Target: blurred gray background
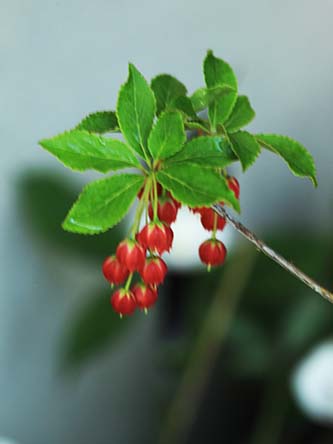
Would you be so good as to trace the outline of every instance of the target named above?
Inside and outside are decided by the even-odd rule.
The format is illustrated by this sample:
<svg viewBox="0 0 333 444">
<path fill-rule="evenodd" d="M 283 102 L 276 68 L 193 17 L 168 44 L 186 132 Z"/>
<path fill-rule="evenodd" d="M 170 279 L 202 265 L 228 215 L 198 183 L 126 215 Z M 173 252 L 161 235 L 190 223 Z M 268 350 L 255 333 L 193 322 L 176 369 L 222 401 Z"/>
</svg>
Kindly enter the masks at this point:
<svg viewBox="0 0 333 444">
<path fill-rule="evenodd" d="M 314 230 L 330 230 L 333 210 L 331 173 L 333 165 L 332 139 L 333 63 L 333 5 L 331 1 L 288 0 L 220 1 L 113 1 L 58 0 L 54 1 L 28 0 L 0 0 L 0 73 L 1 139 L 0 186 L 0 435 L 24 444 L 109 443 L 104 430 L 112 430 L 112 443 L 131 444 L 148 441 L 151 406 L 150 385 L 156 376 L 150 362 L 154 338 L 152 334 L 156 317 L 141 318 L 136 328 L 117 344 L 111 355 L 106 354 L 69 378 L 64 378 L 58 368 L 57 355 L 62 334 L 73 314 L 85 303 L 80 296 L 101 277 L 99 267 L 77 255 L 63 254 L 61 248 L 36 248 L 35 241 L 26 228 L 16 197 L 16 186 L 19 175 L 37 167 L 50 169 L 77 186 L 94 176 L 74 174 L 66 170 L 36 145 L 39 139 L 49 137 L 72 127 L 85 115 L 95 110 L 114 109 L 119 86 L 126 78 L 128 61 L 135 63 L 148 79 L 162 71 L 173 74 L 186 84 L 191 91 L 203 85 L 201 66 L 206 50 L 210 48 L 233 66 L 239 79 L 239 90 L 249 96 L 258 116 L 250 128 L 254 131 L 283 133 L 298 139 L 312 152 L 317 165 L 319 188 L 314 190 L 309 181 L 294 178 L 283 162 L 269 153 L 263 153 L 258 161 L 241 180 L 242 220 L 262 236 L 273 227 L 302 224 Z"/>
</svg>

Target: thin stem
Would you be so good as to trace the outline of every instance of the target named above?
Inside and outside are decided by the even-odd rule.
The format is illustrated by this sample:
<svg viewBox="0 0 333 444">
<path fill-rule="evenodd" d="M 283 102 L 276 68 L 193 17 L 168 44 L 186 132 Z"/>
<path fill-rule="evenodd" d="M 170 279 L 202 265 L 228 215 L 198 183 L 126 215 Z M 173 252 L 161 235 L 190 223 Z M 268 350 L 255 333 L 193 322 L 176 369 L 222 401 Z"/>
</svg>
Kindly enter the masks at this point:
<svg viewBox="0 0 333 444">
<path fill-rule="evenodd" d="M 143 144 L 144 143 L 141 143 L 141 147 L 144 155 L 145 160 L 150 170 L 152 167 L 151 161 L 150 159 Z"/>
<path fill-rule="evenodd" d="M 139 226 L 143 210 L 144 210 L 144 203 L 141 199 L 138 205 L 134 219 L 134 221 L 130 231 L 130 236 L 133 240 L 135 238 L 135 234 L 137 233 Z"/>
<path fill-rule="evenodd" d="M 321 286 L 315 281 L 287 260 L 264 243 L 264 242 L 257 238 L 255 234 L 248 229 L 242 224 L 227 213 L 221 204 L 216 204 L 211 207 L 221 216 L 225 217 L 236 230 L 257 247 L 257 249 L 274 261 L 279 265 L 301 281 L 324 298 L 333 304 L 333 294 L 329 291 Z"/>
<path fill-rule="evenodd" d="M 220 127 L 222 131 L 222 133 L 228 142 L 231 144 L 231 143 L 228 133 L 223 125 L 220 126 Z"/>
<path fill-rule="evenodd" d="M 144 166 L 140 164 L 140 166 L 135 167 L 137 168 L 145 174 L 147 173 L 147 170 Z"/>
<path fill-rule="evenodd" d="M 137 232 L 139 228 L 142 215 L 143 211 L 146 206 L 146 199 L 147 195 L 149 195 L 151 187 L 151 181 L 149 177 L 146 180 L 146 182 L 144 190 L 138 205 L 137 208 L 133 224 L 130 231 L 130 237 L 134 239 Z"/>
<path fill-rule="evenodd" d="M 215 211 L 214 216 L 214 222 L 212 234 L 212 238 L 215 239 L 216 239 L 217 224 L 218 222 L 218 213 L 217 215 Z"/>
<path fill-rule="evenodd" d="M 125 288 L 125 291 L 128 291 L 129 288 L 133 277 L 133 273 L 130 273 L 126 282 L 125 286 L 124 290 Z"/>
<path fill-rule="evenodd" d="M 145 220 L 146 226 L 149 222 L 149 215 L 148 213 L 149 205 L 151 197 L 151 191 L 152 191 L 150 188 L 149 192 L 145 198 Z"/>
<path fill-rule="evenodd" d="M 146 169 L 148 168 L 144 168 L 146 167 L 142 165 L 141 164 L 140 169 L 145 175 L 150 172 L 149 171 L 149 170 Z"/>
<path fill-rule="evenodd" d="M 150 163 L 149 158 L 148 159 L 144 148 L 141 144 L 143 151 L 144 155 L 144 159 L 139 153 L 139 159 L 140 166 L 137 166 L 137 168 L 143 172 L 145 174 L 147 173 L 147 169 L 140 163 L 141 160 L 144 160 L 146 163 L 148 167 L 150 167 Z M 128 148 L 137 159 L 138 153 L 129 145 L 127 145 Z"/>
<path fill-rule="evenodd" d="M 153 212 L 154 220 L 155 222 L 158 218 L 158 196 L 157 183 L 155 175 L 153 173 L 152 177 L 153 181 L 153 187 L 154 191 L 153 196 Z"/>
</svg>

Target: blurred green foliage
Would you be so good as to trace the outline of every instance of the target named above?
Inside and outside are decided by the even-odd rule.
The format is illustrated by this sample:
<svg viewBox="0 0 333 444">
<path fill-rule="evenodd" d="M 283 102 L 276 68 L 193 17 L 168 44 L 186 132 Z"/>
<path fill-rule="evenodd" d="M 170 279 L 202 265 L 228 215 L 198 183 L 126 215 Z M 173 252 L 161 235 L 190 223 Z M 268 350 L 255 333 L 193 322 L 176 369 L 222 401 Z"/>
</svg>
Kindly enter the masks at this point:
<svg viewBox="0 0 333 444">
<path fill-rule="evenodd" d="M 114 342 L 131 327 L 135 321 L 136 317 L 131 317 L 123 321 L 111 311 L 109 304 L 110 290 L 103 289 L 95 290 L 87 294 L 94 294 L 94 299 L 90 300 L 86 303 L 72 320 L 68 327 L 67 331 L 64 332 L 65 336 L 63 351 L 63 361 L 67 368 L 75 368 L 88 362 L 101 351 Z"/>
<path fill-rule="evenodd" d="M 63 176 L 50 171 L 31 170 L 25 173 L 18 181 L 18 201 L 22 217 L 36 241 L 44 243 L 57 251 L 62 249 L 65 254 L 70 253 L 79 255 L 87 260 L 97 261 L 99 269 L 106 256 L 113 253 L 118 243 L 124 235 L 124 226 L 120 224 L 111 231 L 97 236 L 83 236 L 64 231 L 61 227 L 61 223 L 78 194 L 78 187 L 69 181 L 64 180 Z M 64 333 L 63 344 L 61 354 L 62 365 L 68 368 L 75 368 L 84 364 L 118 339 L 121 333 L 129 328 L 133 322 L 124 322 L 111 310 L 109 305 L 110 289 L 107 283 L 102 288 L 103 278 L 101 274 L 101 280 L 96 283 L 96 287 L 82 296 L 82 306 L 81 311 L 77 312 Z M 93 298 L 88 296 L 93 294 Z"/>
<path fill-rule="evenodd" d="M 253 444 L 296 443 L 333 443 L 333 434 L 329 429 L 313 424 L 302 415 L 292 398 L 289 387 L 290 374 L 302 357 L 316 344 L 333 334 L 333 311 L 331 305 L 260 253 L 244 290 L 230 327 L 207 385 L 189 441 L 193 444 L 198 442 L 220 443 L 223 429 L 223 441 L 229 444 L 247 442 Z M 156 399 L 160 401 L 161 415 L 166 414 L 170 401 L 177 391 L 180 378 L 190 361 L 191 353 L 199 336 L 210 306 L 214 299 L 218 283 L 223 278 L 224 268 L 207 273 L 194 272 L 181 275 L 171 275 L 163 288 L 158 307 L 153 314 L 161 319 L 158 335 L 155 366 L 162 370 L 165 377 L 162 386 L 154 388 Z M 19 181 L 19 203 L 23 218 L 31 234 L 37 241 L 100 263 L 115 247 L 124 234 L 123 225 L 99 236 L 80 236 L 63 231 L 60 224 L 77 195 L 77 186 L 53 172 L 28 171 Z M 70 368 L 82 366 L 101 353 L 112 351 L 112 344 L 137 323 L 135 317 L 121 321 L 108 306 L 109 288 L 100 286 L 101 282 L 96 282 L 96 288 L 92 289 L 93 299 L 82 294 L 83 304 L 64 333 L 62 355 L 63 364 Z M 333 238 L 325 235 L 310 236 L 306 233 L 285 231 L 271 234 L 268 244 L 324 285 L 331 287 L 333 263 Z M 181 328 L 174 329 L 173 316 L 176 311 Z M 237 254 L 230 254 L 229 263 L 237 259 Z M 169 302 L 172 298 L 176 306 L 170 311 Z"/>
<path fill-rule="evenodd" d="M 77 198 L 80 188 L 74 182 L 68 181 L 61 175 L 51 171 L 39 170 L 26 171 L 26 173 L 18 180 L 19 204 L 22 214 L 32 233 L 35 237 L 53 246 L 53 248 L 61 248 L 65 249 L 69 252 L 76 253 L 90 258 L 100 260 L 114 251 L 117 244 L 124 234 L 124 225 L 120 224 L 111 231 L 95 236 L 85 236 L 67 232 L 62 229 L 61 224 L 65 218 L 69 210 Z"/>
</svg>

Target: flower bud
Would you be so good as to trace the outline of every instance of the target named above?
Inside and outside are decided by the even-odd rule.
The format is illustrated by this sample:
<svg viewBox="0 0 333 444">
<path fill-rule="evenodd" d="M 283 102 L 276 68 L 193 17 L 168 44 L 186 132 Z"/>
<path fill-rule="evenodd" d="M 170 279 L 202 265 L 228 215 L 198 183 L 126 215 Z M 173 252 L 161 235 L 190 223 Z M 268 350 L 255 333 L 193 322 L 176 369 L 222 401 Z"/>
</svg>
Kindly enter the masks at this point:
<svg viewBox="0 0 333 444">
<path fill-rule="evenodd" d="M 162 222 L 163 222 L 169 225 L 174 222 L 176 221 L 178 210 L 178 208 L 175 203 L 171 198 L 167 198 L 169 199 L 159 199 L 158 203 L 157 212 L 158 219 Z M 154 216 L 153 207 L 150 203 L 148 211 L 150 219 L 153 220 Z"/>
<path fill-rule="evenodd" d="M 148 249 L 153 252 L 160 254 L 171 249 L 173 238 L 173 233 L 172 229 L 168 226 L 160 222 L 151 222 L 143 227 L 143 228 L 137 235 L 137 241 L 141 244 L 143 248 Z"/>
<path fill-rule="evenodd" d="M 220 216 L 212 209 L 207 207 L 203 207 L 201 211 L 201 223 L 204 228 L 209 231 L 210 231 L 214 230 L 215 218 L 215 214 L 217 218 L 216 225 L 216 229 L 220 230 L 224 230 L 223 229 L 226 223 L 226 219 Z"/>
<path fill-rule="evenodd" d="M 110 256 L 105 259 L 102 268 L 102 270 L 105 277 L 111 284 L 116 284 L 116 285 L 120 284 L 128 277 L 129 271 L 126 266 L 121 263 L 115 256 Z"/>
<path fill-rule="evenodd" d="M 226 256 L 227 251 L 225 245 L 220 241 L 216 239 L 209 239 L 202 243 L 199 248 L 199 256 L 202 262 L 210 266 L 215 266 L 223 264 Z"/>
<path fill-rule="evenodd" d="M 129 239 L 124 239 L 118 246 L 116 252 L 116 256 L 119 261 L 131 272 L 136 271 L 140 271 L 145 262 L 146 254 L 145 248 L 136 241 Z"/>
<path fill-rule="evenodd" d="M 133 287 L 132 292 L 136 300 L 137 306 L 141 309 L 147 309 L 154 304 L 157 300 L 157 289 L 146 285 L 143 283 L 138 283 Z"/>
<path fill-rule="evenodd" d="M 120 289 L 113 293 L 113 294 L 110 301 L 113 308 L 116 312 L 122 315 L 128 315 L 132 314 L 137 306 L 137 304 L 135 298 L 133 294 L 130 290 Z"/>
<path fill-rule="evenodd" d="M 146 262 L 141 272 L 141 275 L 144 282 L 149 285 L 157 285 L 161 284 L 164 280 L 165 276 L 167 272 L 167 266 L 163 260 L 159 257 L 151 257 L 147 258 Z"/>
</svg>

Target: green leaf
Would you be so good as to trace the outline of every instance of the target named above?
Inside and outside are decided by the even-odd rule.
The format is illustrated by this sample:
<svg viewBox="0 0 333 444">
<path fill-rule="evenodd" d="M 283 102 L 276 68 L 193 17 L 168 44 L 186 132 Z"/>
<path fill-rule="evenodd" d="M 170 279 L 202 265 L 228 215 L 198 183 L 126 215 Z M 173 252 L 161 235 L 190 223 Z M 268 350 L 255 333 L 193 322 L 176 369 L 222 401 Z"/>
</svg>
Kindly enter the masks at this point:
<svg viewBox="0 0 333 444">
<path fill-rule="evenodd" d="M 196 112 L 201 111 L 205 109 L 213 102 L 223 98 L 228 92 L 234 92 L 233 88 L 227 85 L 219 86 L 209 88 L 200 88 L 194 92 L 190 99 L 192 103 L 193 108 Z"/>
<path fill-rule="evenodd" d="M 167 109 L 172 102 L 176 99 L 181 96 L 186 96 L 187 90 L 185 86 L 173 76 L 167 74 L 163 74 L 155 77 L 151 82 L 151 87 L 154 93 L 156 98 L 157 110 L 157 114 L 159 114 L 163 111 Z"/>
<path fill-rule="evenodd" d="M 155 109 L 156 105 L 154 95 L 146 81 L 139 71 L 131 64 L 129 64 L 129 74 L 127 82 L 121 87 L 118 98 L 117 107 L 117 116 L 121 130 L 128 143 L 135 149 L 140 156 L 145 157 L 145 153 L 147 145 L 147 140 L 152 126 L 155 113 Z"/>
<path fill-rule="evenodd" d="M 207 55 L 204 61 L 204 75 L 207 87 L 210 88 L 225 86 L 231 87 L 223 95 L 209 104 L 209 116 L 213 129 L 217 127 L 218 124 L 222 124 L 229 118 L 237 99 L 237 79 L 231 67 L 224 61 L 214 56 L 212 51 L 208 51 Z"/>
<path fill-rule="evenodd" d="M 204 61 L 204 75 L 207 87 L 210 88 L 218 86 L 227 85 L 237 91 L 238 87 L 237 83 L 237 79 L 230 65 L 221 59 L 215 57 L 212 51 L 208 51 L 206 57 Z"/>
<path fill-rule="evenodd" d="M 216 129 L 219 124 L 222 125 L 227 120 L 231 113 L 233 109 L 237 99 L 237 92 L 230 89 L 226 89 L 224 93 L 218 98 L 217 98 L 209 104 L 208 111 L 208 116 L 210 121 L 213 128 Z"/>
<path fill-rule="evenodd" d="M 63 224 L 63 228 L 68 231 L 84 234 L 95 234 L 104 232 L 121 221 L 129 209 L 144 181 L 144 175 L 126 174 L 117 175 L 93 182 L 87 185 L 68 214 Z"/>
<path fill-rule="evenodd" d="M 179 112 L 166 112 L 162 113 L 151 132 L 148 140 L 148 144 L 150 152 L 155 160 L 160 159 L 164 159 L 173 155 L 181 149 L 186 140 L 186 136 L 182 117 Z"/>
<path fill-rule="evenodd" d="M 210 131 L 209 124 L 208 126 L 208 121 L 198 118 L 197 120 L 189 120 L 185 121 L 185 128 L 191 130 L 201 130 L 205 133 L 209 133 Z"/>
<path fill-rule="evenodd" d="M 185 118 L 188 117 L 192 119 L 196 119 L 198 118 L 191 101 L 188 97 L 184 96 L 180 96 L 173 100 L 168 108 L 168 109 L 181 111 Z"/>
<path fill-rule="evenodd" d="M 287 163 L 293 173 L 298 176 L 310 178 L 315 186 L 317 186 L 316 171 L 315 164 L 313 158 L 303 145 L 296 141 L 286 136 L 271 134 L 256 134 L 256 138 L 259 144 L 273 152 L 280 155 Z"/>
<path fill-rule="evenodd" d="M 249 100 L 246 96 L 238 96 L 236 103 L 232 112 L 228 119 L 225 123 L 225 127 L 230 134 L 237 131 L 252 121 L 255 116 L 255 112 L 251 106 Z"/>
<path fill-rule="evenodd" d="M 93 169 L 104 173 L 111 170 L 115 170 L 130 167 L 140 167 L 140 164 L 130 148 L 121 141 L 100 136 L 81 130 L 73 130 L 48 139 L 40 140 L 40 145 L 56 157 L 66 166 L 77 171 L 84 171 L 89 169 Z"/>
<path fill-rule="evenodd" d="M 228 187 L 226 181 L 222 175 L 212 170 L 203 168 L 197 165 L 185 164 L 175 164 L 162 169 L 157 174 L 157 179 L 166 189 L 170 191 L 175 198 L 184 204 L 191 206 L 207 206 L 222 201 L 230 205 L 239 212 L 239 203 L 234 194 Z"/>
<path fill-rule="evenodd" d="M 77 125 L 76 129 L 81 130 L 85 130 L 89 132 L 97 133 L 101 134 L 109 132 L 115 132 L 119 131 L 119 127 L 117 117 L 115 112 L 111 111 L 103 111 L 99 112 L 95 112 L 90 114 L 86 117 Z"/>
<path fill-rule="evenodd" d="M 223 168 L 238 159 L 232 150 L 229 143 L 223 137 L 209 137 L 204 136 L 195 138 L 186 143 L 181 151 L 166 161 L 167 166 L 175 163 L 184 162 L 210 168 Z"/>
<path fill-rule="evenodd" d="M 193 107 L 196 112 L 204 110 L 207 106 L 208 105 L 207 98 L 207 92 L 208 92 L 207 88 L 199 88 L 191 95 L 190 99 L 192 103 Z"/>
<path fill-rule="evenodd" d="M 260 146 L 254 136 L 249 133 L 245 131 L 240 131 L 229 135 L 233 150 L 239 159 L 241 163 L 243 170 L 244 171 L 254 163 L 256 159 L 260 152 Z"/>
</svg>

